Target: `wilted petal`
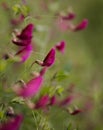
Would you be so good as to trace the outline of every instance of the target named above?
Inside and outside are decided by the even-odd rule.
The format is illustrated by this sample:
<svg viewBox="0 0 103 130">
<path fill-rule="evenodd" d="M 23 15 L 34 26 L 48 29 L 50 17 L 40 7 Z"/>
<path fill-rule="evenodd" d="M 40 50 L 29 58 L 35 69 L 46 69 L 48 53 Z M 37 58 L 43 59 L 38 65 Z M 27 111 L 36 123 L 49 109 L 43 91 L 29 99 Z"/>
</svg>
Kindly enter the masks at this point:
<svg viewBox="0 0 103 130">
<path fill-rule="evenodd" d="M 81 23 L 74 27 L 74 31 L 84 30 L 88 25 L 88 20 L 86 19 L 84 19 Z"/>
<path fill-rule="evenodd" d="M 33 28 L 34 30 L 34 25 L 32 24 L 28 24 L 22 31 L 20 35 L 17 35 L 17 37 L 21 40 L 27 40 L 32 38 Z"/>
<path fill-rule="evenodd" d="M 41 108 L 43 108 L 47 106 L 49 101 L 49 96 L 47 95 L 43 95 L 45 96 L 42 96 L 36 104 L 35 107 L 36 109 Z"/>
<path fill-rule="evenodd" d="M 65 49 L 65 41 L 62 41 L 55 46 L 57 50 L 61 52 L 62 53 L 64 53 Z"/>
<path fill-rule="evenodd" d="M 23 116 L 21 115 L 16 115 L 16 116 L 12 118 L 5 123 L 0 126 L 0 130 L 19 130 L 21 124 L 23 120 Z"/>
<path fill-rule="evenodd" d="M 25 62 L 30 56 L 32 52 L 32 50 L 33 50 L 31 45 L 30 45 L 28 46 L 27 46 L 17 52 L 15 55 L 20 57 L 21 58 L 21 62 Z"/>
<path fill-rule="evenodd" d="M 35 96 L 33 95 L 37 94 L 38 90 L 39 91 L 43 81 L 43 77 L 41 75 L 37 77 L 30 80 L 26 85 L 27 86 L 24 86 L 17 92 L 19 96 L 21 96 L 25 98 Z"/>
<path fill-rule="evenodd" d="M 47 55 L 43 61 L 42 67 L 43 66 L 47 66 L 48 67 L 52 65 L 54 63 L 55 59 L 55 50 L 56 49 L 52 48 Z"/>
</svg>

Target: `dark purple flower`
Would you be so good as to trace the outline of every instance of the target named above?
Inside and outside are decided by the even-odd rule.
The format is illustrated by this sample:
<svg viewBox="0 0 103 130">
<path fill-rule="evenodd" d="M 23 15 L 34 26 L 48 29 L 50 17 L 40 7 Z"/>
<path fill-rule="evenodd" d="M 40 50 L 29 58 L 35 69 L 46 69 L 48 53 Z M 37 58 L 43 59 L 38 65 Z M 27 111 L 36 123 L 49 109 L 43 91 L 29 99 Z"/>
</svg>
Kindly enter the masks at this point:
<svg viewBox="0 0 103 130">
<path fill-rule="evenodd" d="M 44 97 L 43 95 L 35 105 L 35 109 L 42 108 L 44 108 L 48 105 L 49 101 L 49 96 L 48 95 L 44 95 Z"/>
<path fill-rule="evenodd" d="M 16 116 L 12 118 L 5 123 L 1 124 L 0 129 L 1 130 L 19 130 L 21 124 L 23 120 L 23 116 L 21 115 L 16 115 Z"/>
<path fill-rule="evenodd" d="M 64 53 L 65 49 L 65 41 L 62 41 L 55 46 L 57 50 L 61 52 L 62 53 Z"/>
<path fill-rule="evenodd" d="M 88 25 L 88 20 L 87 19 L 83 19 L 81 23 L 80 23 L 76 26 L 75 26 L 73 30 L 75 31 L 84 30 Z"/>
<path fill-rule="evenodd" d="M 25 98 L 35 96 L 33 95 L 37 94 L 38 90 L 39 91 L 43 81 L 43 78 L 40 74 L 39 76 L 30 80 L 26 85 L 22 86 L 22 88 L 20 88 L 17 92 L 18 95 L 24 97 Z"/>
<path fill-rule="evenodd" d="M 75 18 L 75 14 L 73 12 L 69 12 L 66 16 L 62 16 L 62 19 L 65 20 L 73 20 Z"/>
<path fill-rule="evenodd" d="M 18 51 L 15 55 L 20 57 L 21 58 L 21 62 L 25 62 L 30 56 L 32 52 L 33 49 L 31 45 L 29 45 L 25 47 Z"/>
</svg>

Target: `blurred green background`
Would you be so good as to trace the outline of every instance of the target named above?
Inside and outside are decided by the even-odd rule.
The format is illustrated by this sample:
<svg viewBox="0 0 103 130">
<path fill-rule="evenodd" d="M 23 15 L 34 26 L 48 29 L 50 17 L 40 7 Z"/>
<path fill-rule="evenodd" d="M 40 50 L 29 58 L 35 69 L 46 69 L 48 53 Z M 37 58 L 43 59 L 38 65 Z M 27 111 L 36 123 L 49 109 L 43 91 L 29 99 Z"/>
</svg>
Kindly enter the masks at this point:
<svg viewBox="0 0 103 130">
<path fill-rule="evenodd" d="M 27 69 L 26 71 L 26 67 L 30 64 L 37 58 L 43 58 L 45 53 L 54 45 L 61 40 L 65 40 L 67 44 L 66 51 L 65 55 L 58 54 L 58 57 L 56 59 L 56 64 L 53 70 L 51 67 L 51 72 L 54 73 L 58 69 L 65 70 L 69 72 L 69 78 L 65 81 L 61 83 L 64 86 L 68 86 L 72 83 L 75 84 L 74 92 L 79 95 L 79 98 L 74 102 L 78 107 L 82 107 L 85 102 L 92 103 L 92 108 L 89 110 L 75 116 L 70 115 L 60 109 L 54 108 L 51 111 L 51 113 L 48 118 L 51 120 L 51 124 L 55 130 L 66 130 L 66 125 L 72 124 L 71 130 L 86 130 L 103 130 L 103 123 L 102 125 L 103 117 L 103 94 L 102 96 L 103 90 L 103 81 L 102 83 L 103 77 L 103 72 L 102 68 L 103 64 L 103 33 L 103 0 L 45 0 L 28 0 L 26 4 L 30 9 L 30 13 L 33 18 L 29 18 L 25 20 L 23 24 L 16 28 L 24 27 L 28 23 L 32 21 L 39 31 L 35 31 L 33 40 L 34 40 L 38 49 L 40 53 L 36 49 L 36 53 L 34 52 L 29 60 L 26 64 L 22 66 L 21 70 L 23 70 L 22 73 L 17 72 L 14 74 L 12 73 L 16 70 L 12 68 L 11 64 L 3 68 L 0 68 L 1 72 L 0 77 L 0 81 L 2 78 L 2 76 L 6 75 L 5 77 L 9 79 L 8 84 L 12 84 L 12 80 L 16 80 L 18 76 L 19 77 L 25 76 L 24 77 L 25 80 L 29 74 Z M 15 4 L 19 4 L 23 3 L 19 0 L 0 0 L 0 58 L 0 62 L 3 62 L 2 64 L 6 64 L 2 61 L 2 55 L 8 52 L 10 52 L 17 49 L 11 42 L 12 35 L 11 34 L 13 29 L 11 27 L 9 22 L 8 13 L 2 7 L 2 2 L 6 2 L 12 10 L 12 8 Z M 83 31 L 73 32 L 68 31 L 66 32 L 60 32 L 55 29 L 54 23 L 55 19 L 54 14 L 60 12 L 65 11 L 69 8 L 72 8 L 76 15 L 74 22 L 75 24 L 80 22 L 82 19 L 86 18 L 89 20 L 89 24 L 87 28 Z M 25 115 L 25 123 L 21 130 L 34 130 L 34 126 L 33 121 L 30 117 L 30 120 L 27 112 L 27 118 Z M 43 18 L 34 19 L 36 16 L 39 16 Z M 14 17 L 15 13 L 11 11 L 12 16 Z M 35 67 L 35 71 L 39 69 Z M 0 93 L 0 94 L 4 96 L 1 91 Z M 17 108 L 20 109 L 20 106 L 17 106 Z M 43 2 L 46 3 L 43 6 Z M 31 111 L 27 109 L 26 111 Z M 51 35 L 52 32 L 52 37 Z M 2 83 L 1 86 L 2 88 Z"/>
</svg>

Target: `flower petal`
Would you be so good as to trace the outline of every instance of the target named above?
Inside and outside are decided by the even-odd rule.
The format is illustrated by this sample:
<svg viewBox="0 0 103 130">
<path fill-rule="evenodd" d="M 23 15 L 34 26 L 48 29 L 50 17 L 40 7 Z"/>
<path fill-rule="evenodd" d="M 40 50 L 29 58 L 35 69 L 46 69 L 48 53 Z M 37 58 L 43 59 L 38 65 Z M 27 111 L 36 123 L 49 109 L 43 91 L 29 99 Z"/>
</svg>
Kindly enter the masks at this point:
<svg viewBox="0 0 103 130">
<path fill-rule="evenodd" d="M 36 109 L 41 108 L 47 107 L 45 106 L 48 105 L 49 100 L 49 96 L 47 95 L 43 95 L 45 96 L 42 96 L 36 104 L 35 107 Z"/>
<path fill-rule="evenodd" d="M 74 31 L 84 30 L 88 25 L 88 20 L 87 19 L 83 19 L 81 23 L 79 23 L 76 27 L 75 25 Z"/>
<path fill-rule="evenodd" d="M 36 93 L 37 95 L 37 93 L 39 90 L 42 84 L 43 80 L 42 76 L 41 75 L 37 77 L 30 80 L 26 85 L 27 86 L 23 86 L 23 88 L 19 90 L 18 95 L 24 97 L 25 98 L 34 96 Z"/>
<path fill-rule="evenodd" d="M 21 60 L 21 62 L 25 62 L 30 56 L 32 52 L 32 46 L 30 45 L 28 46 L 27 46 L 17 52 L 15 55 L 20 56 Z"/>
<path fill-rule="evenodd" d="M 43 61 L 43 62 L 42 66 L 46 66 L 49 67 L 54 63 L 55 59 L 55 50 L 56 49 L 52 48 L 47 55 Z"/>
<path fill-rule="evenodd" d="M 28 24 L 22 31 L 20 35 L 17 35 L 17 37 L 21 40 L 27 40 L 32 38 L 33 28 L 34 30 L 34 25 L 32 24 Z"/>
<path fill-rule="evenodd" d="M 57 50 L 61 52 L 62 53 L 64 53 L 65 49 L 65 41 L 62 41 L 55 46 Z"/>
<path fill-rule="evenodd" d="M 19 130 L 21 124 L 23 120 L 23 116 L 21 115 L 16 115 L 16 117 L 13 117 L 13 118 L 9 120 L 5 123 L 1 125 L 0 130 Z"/>
</svg>

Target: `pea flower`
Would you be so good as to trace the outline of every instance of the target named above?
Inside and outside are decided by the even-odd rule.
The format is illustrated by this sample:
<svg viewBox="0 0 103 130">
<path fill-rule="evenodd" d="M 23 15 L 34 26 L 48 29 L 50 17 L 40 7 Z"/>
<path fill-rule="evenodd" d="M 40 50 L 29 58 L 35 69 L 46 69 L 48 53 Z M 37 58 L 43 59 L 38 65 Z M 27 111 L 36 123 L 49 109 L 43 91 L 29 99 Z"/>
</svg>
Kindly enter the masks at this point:
<svg viewBox="0 0 103 130">
<path fill-rule="evenodd" d="M 55 60 L 55 55 L 56 51 L 55 53 L 55 48 L 52 48 L 44 59 L 43 61 L 37 60 L 32 64 L 33 66 L 34 63 L 38 63 L 37 64 L 45 67 L 49 67 L 52 66 Z"/>
<path fill-rule="evenodd" d="M 76 26 L 75 26 L 73 30 L 75 31 L 84 30 L 88 25 L 88 20 L 87 19 L 83 19 L 81 23 L 80 23 Z"/>
<path fill-rule="evenodd" d="M 65 43 L 66 45 L 65 41 L 62 41 L 56 45 L 55 48 L 63 54 L 65 50 Z"/>
<path fill-rule="evenodd" d="M 24 48 L 19 50 L 15 55 L 20 57 L 20 61 L 23 62 L 24 62 L 29 58 L 31 54 L 33 49 L 31 45 L 29 45 L 25 47 Z"/>
<path fill-rule="evenodd" d="M 71 12 L 70 12 L 66 15 L 61 15 L 62 19 L 65 20 L 73 20 L 75 17 L 75 13 Z"/>
<path fill-rule="evenodd" d="M 32 36 L 34 25 L 32 24 L 28 24 L 21 32 L 19 35 L 17 32 L 16 37 L 17 38 L 13 38 L 12 42 L 19 47 L 19 51 L 16 52 L 15 56 L 19 56 L 21 58 L 20 62 L 25 62 L 30 56 L 32 52 L 33 48 L 31 44 L 32 40 Z"/>
<path fill-rule="evenodd" d="M 38 90 L 39 91 L 43 81 L 43 77 L 40 75 L 32 79 L 28 82 L 26 83 L 27 84 L 18 89 L 18 91 L 16 93 L 20 96 L 24 98 L 31 97 L 33 97 L 36 93 L 37 95 Z"/>
<path fill-rule="evenodd" d="M 32 24 L 28 24 L 21 32 L 21 33 L 16 35 L 16 38 L 15 38 L 11 41 L 18 46 L 28 46 L 30 43 L 31 45 L 32 35 L 34 27 L 34 25 Z"/>
<path fill-rule="evenodd" d="M 23 120 L 23 116 L 21 115 L 17 115 L 13 117 L 8 120 L 7 122 L 0 125 L 0 130 L 19 130 L 20 127 Z"/>
<path fill-rule="evenodd" d="M 47 95 L 45 95 L 41 97 L 35 105 L 34 109 L 35 108 L 36 109 L 40 108 L 44 108 L 48 105 L 49 101 L 49 96 Z"/>
</svg>

